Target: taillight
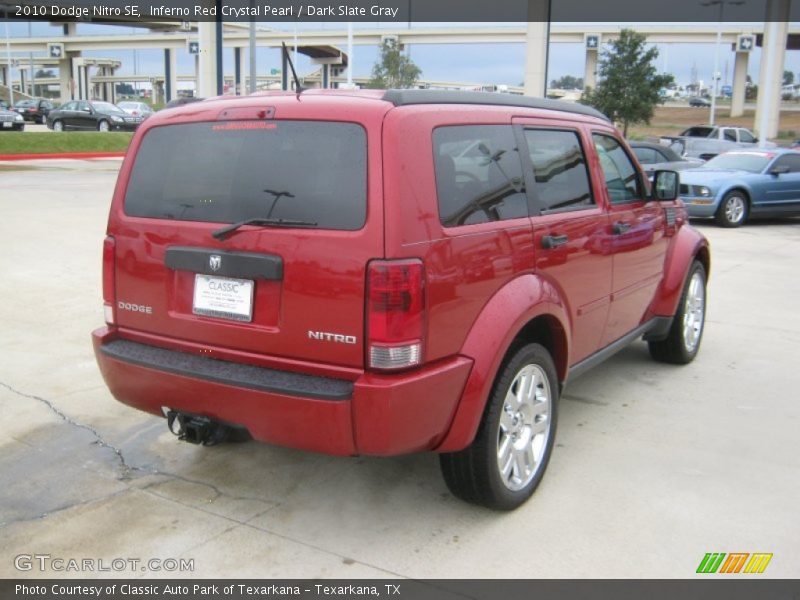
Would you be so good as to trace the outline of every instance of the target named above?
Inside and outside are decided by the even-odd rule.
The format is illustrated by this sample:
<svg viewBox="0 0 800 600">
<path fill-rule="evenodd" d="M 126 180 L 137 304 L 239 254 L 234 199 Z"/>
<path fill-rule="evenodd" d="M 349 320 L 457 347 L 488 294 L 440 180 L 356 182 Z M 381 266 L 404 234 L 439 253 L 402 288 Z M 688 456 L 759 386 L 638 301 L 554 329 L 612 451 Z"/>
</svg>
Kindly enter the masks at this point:
<svg viewBox="0 0 800 600">
<path fill-rule="evenodd" d="M 114 324 L 115 283 L 115 238 L 112 236 L 107 236 L 104 241 L 103 248 L 103 290 L 104 312 L 106 324 Z"/>
<path fill-rule="evenodd" d="M 423 263 L 416 258 L 407 260 L 373 261 L 369 263 L 367 277 L 367 329 L 368 343 L 367 347 L 369 367 L 376 369 L 401 369 L 415 366 L 422 362 L 422 357 L 425 314 L 424 272 Z"/>
</svg>

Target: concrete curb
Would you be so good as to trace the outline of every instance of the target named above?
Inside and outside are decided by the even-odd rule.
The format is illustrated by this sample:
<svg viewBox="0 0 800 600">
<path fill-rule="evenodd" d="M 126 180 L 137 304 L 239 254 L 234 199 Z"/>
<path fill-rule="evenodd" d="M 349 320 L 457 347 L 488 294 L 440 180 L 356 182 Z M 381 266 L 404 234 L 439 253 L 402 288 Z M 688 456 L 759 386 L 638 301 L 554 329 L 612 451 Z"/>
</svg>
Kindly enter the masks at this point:
<svg viewBox="0 0 800 600">
<path fill-rule="evenodd" d="M 40 154 L 0 154 L 0 161 L 32 160 L 51 159 L 79 159 L 116 158 L 123 158 L 126 152 L 87 152 L 85 153 L 62 153 Z"/>
</svg>

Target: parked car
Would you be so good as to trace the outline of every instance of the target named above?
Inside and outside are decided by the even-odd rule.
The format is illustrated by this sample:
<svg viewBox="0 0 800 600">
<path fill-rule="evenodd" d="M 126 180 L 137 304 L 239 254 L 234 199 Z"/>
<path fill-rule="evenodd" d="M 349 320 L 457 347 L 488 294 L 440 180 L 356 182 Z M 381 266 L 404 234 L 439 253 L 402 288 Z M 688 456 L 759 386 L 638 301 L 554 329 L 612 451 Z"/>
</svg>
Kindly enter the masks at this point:
<svg viewBox="0 0 800 600">
<path fill-rule="evenodd" d="M 55 131 L 63 131 L 71 129 L 107 131 L 133 131 L 144 121 L 143 117 L 130 115 L 115 105 L 104 101 L 79 101 L 70 101 L 58 109 L 51 110 L 47 118 L 47 127 Z"/>
<path fill-rule="evenodd" d="M 106 325 L 92 334 L 97 362 L 110 391 L 121 402 L 164 418 L 180 440 L 211 445 L 233 432 L 270 443 L 336 455 L 395 455 L 429 450 L 439 453 L 445 481 L 456 497 L 498 509 L 512 509 L 526 501 L 541 480 L 553 449 L 562 386 L 633 341 L 644 337 L 655 360 L 684 364 L 694 359 L 702 339 L 710 255 L 706 239 L 688 223 L 675 171 L 658 172 L 651 187 L 619 132 L 601 113 L 581 104 L 492 93 L 415 90 L 320 91 L 250 96 L 247 100 L 219 98 L 154 114 L 136 132 L 115 188 L 103 250 L 103 294 Z"/>
<path fill-rule="evenodd" d="M 0 99 L 0 109 L 7 110 L 9 109 L 9 103 L 4 100 Z"/>
<path fill-rule="evenodd" d="M 130 115 L 135 116 L 140 116 L 144 118 L 151 116 L 154 112 L 150 105 L 143 102 L 127 101 L 117 103 L 117 106 Z"/>
<path fill-rule="evenodd" d="M 629 145 L 648 177 L 652 177 L 657 170 L 669 170 L 680 171 L 689 168 L 697 167 L 703 164 L 703 160 L 695 158 L 684 158 L 679 155 L 671 148 L 658 143 L 639 141 L 631 141 Z"/>
<path fill-rule="evenodd" d="M 26 121 L 30 121 L 39 124 L 44 123 L 49 113 L 53 108 L 53 105 L 50 101 L 42 99 L 37 100 L 33 99 L 22 100 L 14 104 L 13 110 L 19 113 Z"/>
<path fill-rule="evenodd" d="M 743 224 L 750 218 L 792 216 L 800 215 L 800 152 L 788 149 L 776 149 L 767 151 L 754 150 L 729 152 L 714 158 L 698 169 L 686 170 L 681 173 L 681 196 L 691 217 L 715 218 L 717 223 L 725 227 L 737 227 Z"/>
<path fill-rule="evenodd" d="M 669 146 L 677 153 L 686 158 L 699 158 L 703 160 L 708 160 L 721 153 L 741 148 L 754 148 L 759 142 L 758 138 L 748 129 L 740 127 L 734 127 L 706 125 L 697 125 L 689 128 L 680 133 L 678 137 L 663 136 L 660 141 Z M 767 142 L 762 146 L 770 148 L 776 147 L 775 143 Z"/>
<path fill-rule="evenodd" d="M 0 109 L 0 131 L 24 131 L 25 125 L 24 118 L 17 112 L 8 110 Z"/>
<path fill-rule="evenodd" d="M 708 99 L 701 97 L 692 97 L 689 101 L 689 107 L 710 107 L 711 103 Z"/>
</svg>

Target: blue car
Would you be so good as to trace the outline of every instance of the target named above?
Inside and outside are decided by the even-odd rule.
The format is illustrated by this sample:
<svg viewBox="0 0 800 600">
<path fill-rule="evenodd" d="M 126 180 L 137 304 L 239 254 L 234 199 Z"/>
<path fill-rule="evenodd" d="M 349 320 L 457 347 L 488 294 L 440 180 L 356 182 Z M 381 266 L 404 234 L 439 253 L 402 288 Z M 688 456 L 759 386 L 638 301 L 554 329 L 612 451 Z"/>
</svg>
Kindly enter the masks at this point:
<svg viewBox="0 0 800 600">
<path fill-rule="evenodd" d="M 683 170 L 680 175 L 680 196 L 687 208 L 690 217 L 715 218 L 718 224 L 725 227 L 739 227 L 750 217 L 776 217 L 800 215 L 800 152 L 788 149 L 754 150 L 733 151 L 718 155 L 699 168 Z"/>
</svg>

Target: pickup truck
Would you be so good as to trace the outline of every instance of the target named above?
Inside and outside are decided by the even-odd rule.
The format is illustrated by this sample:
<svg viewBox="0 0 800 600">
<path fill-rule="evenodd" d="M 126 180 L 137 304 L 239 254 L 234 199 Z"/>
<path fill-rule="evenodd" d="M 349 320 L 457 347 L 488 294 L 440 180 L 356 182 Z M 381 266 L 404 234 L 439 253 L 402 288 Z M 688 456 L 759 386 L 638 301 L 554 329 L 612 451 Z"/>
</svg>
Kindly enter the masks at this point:
<svg viewBox="0 0 800 600">
<path fill-rule="evenodd" d="M 671 148 L 683 158 L 697 158 L 708 160 L 721 153 L 736 149 L 754 148 L 760 140 L 747 128 L 706 125 L 689 127 L 678 136 L 664 136 L 660 138 L 661 143 Z M 775 144 L 767 142 L 766 147 L 775 147 Z"/>
</svg>

